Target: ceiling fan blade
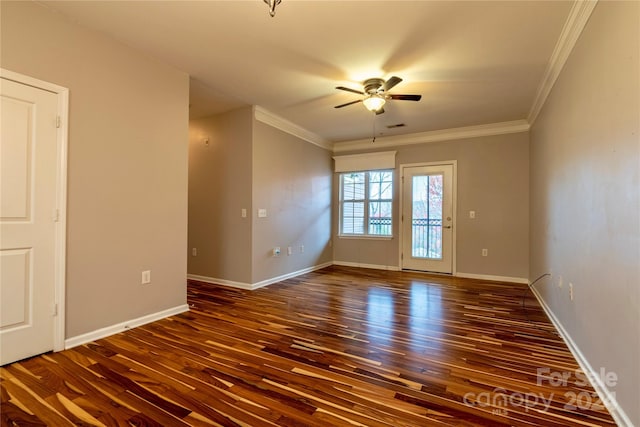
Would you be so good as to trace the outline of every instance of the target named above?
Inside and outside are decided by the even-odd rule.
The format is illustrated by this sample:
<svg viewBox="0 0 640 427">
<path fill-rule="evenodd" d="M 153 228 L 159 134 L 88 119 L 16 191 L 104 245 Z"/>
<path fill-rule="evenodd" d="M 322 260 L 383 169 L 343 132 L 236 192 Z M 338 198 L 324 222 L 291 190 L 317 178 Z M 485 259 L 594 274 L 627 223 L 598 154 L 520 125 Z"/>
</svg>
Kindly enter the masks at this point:
<svg viewBox="0 0 640 427">
<path fill-rule="evenodd" d="M 420 101 L 421 97 L 421 95 L 416 95 L 396 94 L 391 94 L 393 95 L 388 95 L 390 99 L 397 100 L 416 101 Z"/>
<path fill-rule="evenodd" d="M 396 76 L 392 76 L 386 81 L 382 87 L 382 89 L 386 92 L 387 92 L 402 81 L 402 79 Z"/>
<path fill-rule="evenodd" d="M 351 105 L 361 102 L 363 101 L 361 100 L 356 100 L 354 101 L 353 101 L 336 106 L 333 108 L 340 108 Z"/>
<path fill-rule="evenodd" d="M 385 112 L 384 108 L 380 108 L 380 109 L 375 111 L 375 114 L 378 115 L 383 114 Z"/>
<path fill-rule="evenodd" d="M 364 95 L 364 92 L 360 91 L 345 87 L 341 86 L 337 86 L 336 89 L 350 92 L 362 95 Z"/>
</svg>

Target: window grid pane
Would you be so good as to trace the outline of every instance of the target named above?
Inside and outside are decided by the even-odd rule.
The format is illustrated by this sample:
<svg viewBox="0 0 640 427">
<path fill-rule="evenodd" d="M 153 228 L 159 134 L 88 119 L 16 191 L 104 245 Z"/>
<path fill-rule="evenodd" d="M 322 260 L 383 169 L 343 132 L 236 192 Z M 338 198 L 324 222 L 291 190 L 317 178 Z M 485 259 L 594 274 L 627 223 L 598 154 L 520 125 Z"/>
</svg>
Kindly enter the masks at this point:
<svg viewBox="0 0 640 427">
<path fill-rule="evenodd" d="M 412 256 L 416 258 L 435 259 L 442 259 L 442 213 L 443 191 L 443 174 L 434 175 L 414 176 L 413 181 L 412 243 Z"/>
<path fill-rule="evenodd" d="M 342 233 L 347 234 L 364 234 L 364 202 L 344 202 L 343 204 Z"/>
<path fill-rule="evenodd" d="M 370 202 L 369 207 L 370 207 L 369 218 L 369 234 L 376 235 L 391 235 L 392 219 L 391 211 L 392 209 L 391 202 L 385 202 Z"/>
<path fill-rule="evenodd" d="M 365 196 L 365 172 L 359 173 L 351 173 L 342 175 L 343 180 L 343 184 L 342 189 L 343 200 L 364 200 Z"/>
</svg>

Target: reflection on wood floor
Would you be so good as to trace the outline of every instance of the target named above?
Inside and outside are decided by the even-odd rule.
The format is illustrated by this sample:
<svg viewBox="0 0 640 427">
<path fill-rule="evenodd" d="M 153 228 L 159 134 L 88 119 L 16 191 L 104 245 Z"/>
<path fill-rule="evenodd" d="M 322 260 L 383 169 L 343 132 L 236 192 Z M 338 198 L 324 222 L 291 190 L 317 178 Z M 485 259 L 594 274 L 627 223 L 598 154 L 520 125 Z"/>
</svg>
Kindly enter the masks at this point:
<svg viewBox="0 0 640 427">
<path fill-rule="evenodd" d="M 497 425 L 566 426 L 613 425 L 613 420 L 583 378 L 573 357 L 525 286 L 411 273 L 378 271 L 333 266 L 254 291 L 246 291 L 190 281 L 187 294 L 192 311 L 65 351 L 27 359 L 1 368 L 1 425 L 270 426 L 493 426 Z M 565 372 L 571 375 L 564 381 L 555 381 Z"/>
</svg>

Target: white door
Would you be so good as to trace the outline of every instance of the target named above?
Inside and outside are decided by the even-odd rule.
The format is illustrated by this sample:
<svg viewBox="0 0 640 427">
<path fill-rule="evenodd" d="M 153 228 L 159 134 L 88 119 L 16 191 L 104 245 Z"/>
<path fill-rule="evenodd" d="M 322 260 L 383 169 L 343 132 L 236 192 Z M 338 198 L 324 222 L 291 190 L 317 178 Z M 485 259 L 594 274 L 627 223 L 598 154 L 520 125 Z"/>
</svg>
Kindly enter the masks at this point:
<svg viewBox="0 0 640 427">
<path fill-rule="evenodd" d="M 55 238 L 57 171 L 57 94 L 4 79 L 0 79 L 0 201 L 0 365 L 52 350 L 54 346 L 55 274 Z"/>
<path fill-rule="evenodd" d="M 402 212 L 402 251 L 401 260 L 403 269 L 417 270 L 452 274 L 453 270 L 453 228 L 454 224 L 453 211 L 454 194 L 453 181 L 454 169 L 452 164 L 444 164 L 416 167 L 403 167 Z"/>
</svg>

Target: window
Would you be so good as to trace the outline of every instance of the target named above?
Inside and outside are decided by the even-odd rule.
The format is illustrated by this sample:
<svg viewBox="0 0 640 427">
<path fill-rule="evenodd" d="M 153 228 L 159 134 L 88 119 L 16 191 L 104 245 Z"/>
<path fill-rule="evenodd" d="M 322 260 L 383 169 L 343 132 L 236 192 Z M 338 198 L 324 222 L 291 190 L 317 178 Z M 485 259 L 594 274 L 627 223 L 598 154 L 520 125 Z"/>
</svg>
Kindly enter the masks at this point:
<svg viewBox="0 0 640 427">
<path fill-rule="evenodd" d="M 380 171 L 349 172 L 340 174 L 340 235 L 373 236 L 392 236 L 392 207 L 393 185 L 393 170 L 382 170 Z"/>
</svg>

